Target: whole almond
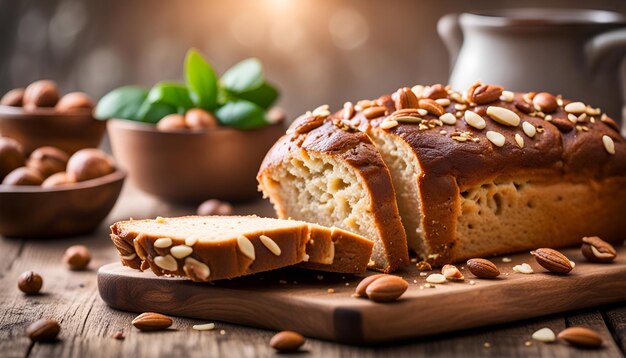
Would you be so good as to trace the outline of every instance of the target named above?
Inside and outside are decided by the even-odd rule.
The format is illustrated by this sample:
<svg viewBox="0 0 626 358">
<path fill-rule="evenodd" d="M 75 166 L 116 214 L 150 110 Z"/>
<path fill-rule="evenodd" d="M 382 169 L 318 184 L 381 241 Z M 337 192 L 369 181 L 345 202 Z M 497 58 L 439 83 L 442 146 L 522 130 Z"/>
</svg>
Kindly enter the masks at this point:
<svg viewBox="0 0 626 358">
<path fill-rule="evenodd" d="M 561 132 L 563 133 L 567 133 L 571 131 L 575 128 L 575 126 L 572 122 L 565 118 L 555 117 L 549 122 L 552 124 Z"/>
<path fill-rule="evenodd" d="M 471 273 L 480 278 L 490 278 L 488 279 L 499 277 L 500 273 L 496 265 L 492 262 L 488 260 L 480 258 L 476 258 L 468 260 L 466 264 Z"/>
<path fill-rule="evenodd" d="M 441 84 L 436 84 L 429 87 L 423 92 L 423 96 L 424 98 L 428 98 L 434 100 L 438 99 L 447 98 L 448 97 L 448 93 L 444 86 Z"/>
<path fill-rule="evenodd" d="M 23 103 L 24 89 L 22 88 L 18 88 L 8 91 L 0 100 L 0 105 L 12 106 L 21 107 Z"/>
<path fill-rule="evenodd" d="M 133 326 L 143 331 L 151 331 L 164 330 L 170 327 L 173 322 L 171 318 L 161 314 L 152 312 L 145 312 L 134 318 L 132 321 Z"/>
<path fill-rule="evenodd" d="M 616 250 L 612 245 L 598 237 L 594 236 L 595 237 L 585 237 L 582 239 L 583 245 L 582 243 L 581 251 L 583 255 L 588 261 L 598 263 L 605 263 L 612 262 L 616 258 L 617 254 Z"/>
<path fill-rule="evenodd" d="M 270 346 L 280 352 L 293 352 L 298 350 L 305 342 L 305 338 L 297 332 L 291 331 L 281 331 L 273 336 L 270 341 Z"/>
<path fill-rule="evenodd" d="M 353 102 L 345 102 L 343 106 L 342 117 L 345 120 L 351 120 L 355 113 L 355 109 L 353 104 L 351 103 Z"/>
<path fill-rule="evenodd" d="M 398 89 L 393 95 L 392 98 L 394 99 L 395 107 L 397 110 L 409 108 L 418 108 L 419 105 L 417 96 L 412 92 L 411 88 L 406 87 Z"/>
<path fill-rule="evenodd" d="M 309 115 L 307 116 L 301 117 L 297 119 L 295 124 L 293 128 L 296 134 L 302 134 L 307 133 L 316 128 L 320 127 L 324 122 L 326 116 L 318 115 Z"/>
<path fill-rule="evenodd" d="M 357 286 L 355 290 L 356 295 L 360 297 L 367 297 L 366 290 L 366 289 L 371 283 L 380 278 L 386 275 L 384 274 L 373 274 L 375 275 L 368 276 L 361 280 L 360 282 Z"/>
<path fill-rule="evenodd" d="M 408 283 L 401 277 L 393 275 L 384 275 L 376 279 L 367 286 L 365 292 L 369 299 L 376 302 L 389 302 L 397 300 L 408 288 Z"/>
<path fill-rule="evenodd" d="M 474 89 L 470 94 L 468 91 L 468 97 L 470 101 L 480 105 L 492 102 L 497 101 L 502 94 L 503 88 L 499 86 L 495 85 L 480 85 Z"/>
<path fill-rule="evenodd" d="M 555 96 L 549 93 L 545 92 L 537 93 L 533 98 L 533 102 L 534 106 L 538 107 L 542 112 L 547 113 L 551 113 L 555 112 L 558 107 L 557 101 Z"/>
<path fill-rule="evenodd" d="M 515 104 L 516 109 L 525 114 L 530 114 L 533 110 L 532 106 L 528 103 L 520 101 L 516 101 Z"/>
<path fill-rule="evenodd" d="M 447 280 L 456 281 L 462 281 L 464 280 L 464 276 L 456 266 L 447 264 L 443 266 L 441 271 L 443 275 Z"/>
<path fill-rule="evenodd" d="M 600 335 L 594 331 L 588 328 L 582 327 L 571 327 L 562 331 L 558 334 L 558 338 L 563 340 L 574 346 L 588 348 L 598 348 L 602 346 L 602 339 Z"/>
<path fill-rule="evenodd" d="M 41 319 L 33 323 L 27 327 L 26 331 L 26 335 L 34 342 L 51 342 L 56 340 L 61 328 L 58 322 L 54 320 Z"/>
<path fill-rule="evenodd" d="M 379 117 L 384 115 L 386 111 L 386 107 L 380 106 L 374 106 L 376 107 L 372 107 L 366 108 L 363 112 L 364 116 L 368 119 L 371 119 Z"/>
<path fill-rule="evenodd" d="M 540 248 L 530 252 L 535 258 L 538 263 L 543 267 L 549 271 L 554 273 L 563 274 L 569 273 L 573 268 L 569 259 L 564 255 L 558 251 L 550 248 Z"/>
<path fill-rule="evenodd" d="M 444 108 L 439 104 L 432 99 L 420 99 L 418 103 L 419 104 L 419 108 L 423 109 L 434 115 L 438 117 L 444 114 L 445 112 Z"/>
</svg>

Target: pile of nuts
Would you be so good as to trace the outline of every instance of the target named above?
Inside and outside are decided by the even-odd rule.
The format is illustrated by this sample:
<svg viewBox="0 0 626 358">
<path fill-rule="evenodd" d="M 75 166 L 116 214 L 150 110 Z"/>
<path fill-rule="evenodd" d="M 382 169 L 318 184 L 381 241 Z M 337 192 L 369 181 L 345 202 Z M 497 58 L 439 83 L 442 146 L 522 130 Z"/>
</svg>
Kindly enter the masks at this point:
<svg viewBox="0 0 626 358">
<path fill-rule="evenodd" d="M 25 88 L 18 88 L 8 91 L 0 100 L 0 105 L 18 107 L 22 107 L 29 112 L 38 108 L 53 108 L 60 113 L 84 112 L 91 111 L 94 107 L 94 103 L 88 95 L 82 92 L 71 92 L 61 97 L 57 86 L 53 81 L 47 80 L 40 80 L 32 83 Z"/>
<path fill-rule="evenodd" d="M 200 108 L 191 108 L 184 115 L 180 114 L 171 114 L 164 117 L 157 123 L 157 129 L 161 131 L 173 131 L 190 129 L 191 130 L 200 130 L 210 128 L 214 128 L 218 126 L 218 121 L 212 114 L 205 110 Z"/>
<path fill-rule="evenodd" d="M 41 147 L 32 152 L 29 157 L 25 158 L 22 146 L 16 141 L 10 138 L 0 137 L 0 178 L 2 185 L 20 185 L 41 186 L 45 188 L 52 188 L 89 180 L 104 176 L 115 171 L 115 165 L 113 159 L 102 151 L 94 148 L 82 149 L 70 156 L 58 148 L 49 146 Z"/>
</svg>

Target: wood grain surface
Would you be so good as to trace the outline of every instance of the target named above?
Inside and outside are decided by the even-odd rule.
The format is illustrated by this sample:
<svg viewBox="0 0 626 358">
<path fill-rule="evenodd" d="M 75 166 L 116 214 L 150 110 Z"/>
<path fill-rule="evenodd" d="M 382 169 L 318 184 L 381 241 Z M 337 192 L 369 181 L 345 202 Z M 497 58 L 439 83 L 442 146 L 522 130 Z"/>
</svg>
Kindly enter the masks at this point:
<svg viewBox="0 0 626 358">
<path fill-rule="evenodd" d="M 89 235 L 70 239 L 42 241 L 0 238 L 0 286 L 0 357 L 197 357 L 285 357 L 290 355 L 277 354 L 267 345 L 275 331 L 252 328 L 221 322 L 174 317 L 174 324 L 168 331 L 148 333 L 140 332 L 131 326 L 131 320 L 136 314 L 109 308 L 98 295 L 96 273 L 98 268 L 117 259 L 117 255 L 108 238 L 108 224 L 120 219 L 189 214 L 194 208 L 169 206 L 127 187 L 111 215 L 97 231 Z M 531 357 L 622 357 L 626 348 L 626 297 L 621 303 L 606 305 L 480 328 L 470 329 L 370 347 L 340 344 L 309 338 L 303 348 L 304 354 L 293 354 L 294 357 L 471 357 L 479 356 L 498 357 L 526 356 Z M 539 328 L 548 327 L 557 332 L 571 325 L 589 326 L 599 332 L 605 341 L 601 350 L 581 350 L 563 343 L 547 344 L 531 341 L 530 335 Z M 62 327 L 58 342 L 52 344 L 32 343 L 24 334 L 25 327 L 39 318 L 57 319 Z M 88 272 L 68 271 L 60 261 L 66 247 L 78 243 L 87 245 L 94 255 Z M 36 296 L 24 296 L 17 288 L 17 277 L 25 270 L 35 270 L 45 278 L 42 293 Z M 271 215 L 271 208 L 265 203 L 255 203 L 235 206 L 239 214 L 257 213 Z M 191 330 L 193 324 L 216 322 L 216 330 L 202 332 Z M 125 333 L 125 340 L 114 340 L 111 335 L 120 330 Z M 477 305 L 489 307 L 490 301 L 483 297 Z M 603 291 L 594 285 L 590 290 L 601 296 Z M 420 312 L 433 311 L 431 307 L 419 307 Z M 294 315 L 306 317 L 308 312 L 302 311 Z M 389 324 L 390 319 L 384 319 L 379 325 Z M 322 291 L 319 296 L 324 297 L 328 292 Z M 345 288 L 347 294 L 353 287 Z"/>
</svg>

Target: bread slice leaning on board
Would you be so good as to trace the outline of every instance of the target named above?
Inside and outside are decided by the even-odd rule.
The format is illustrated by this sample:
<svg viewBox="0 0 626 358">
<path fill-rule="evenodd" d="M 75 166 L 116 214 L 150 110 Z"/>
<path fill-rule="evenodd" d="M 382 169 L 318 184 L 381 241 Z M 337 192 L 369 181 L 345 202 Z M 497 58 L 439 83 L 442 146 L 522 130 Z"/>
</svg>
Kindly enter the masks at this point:
<svg viewBox="0 0 626 358">
<path fill-rule="evenodd" d="M 258 174 L 259 188 L 272 201 L 279 216 L 334 225 L 351 230 L 377 242 L 393 242 L 394 247 L 401 247 L 404 235 L 390 235 L 382 228 L 388 223 L 372 219 L 379 208 L 397 206 L 409 248 L 422 258 L 437 265 L 543 247 L 560 247 L 579 244 L 582 237 L 594 235 L 613 242 L 623 241 L 626 226 L 626 142 L 620 134 L 618 125 L 599 109 L 546 93 L 513 93 L 496 86 L 477 83 L 462 94 L 441 85 L 401 88 L 392 95 L 345 105 L 343 110 L 331 115 L 325 106 L 299 117 L 268 154 Z M 384 161 L 386 166 L 377 168 L 375 176 L 384 176 L 383 171 L 389 172 L 393 185 L 379 186 L 368 167 L 351 165 L 350 158 L 359 158 L 361 163 Z M 373 267 L 388 272 L 390 268 L 378 259 L 382 246 L 374 246 Z"/>
<path fill-rule="evenodd" d="M 159 218 L 152 220 L 132 220 L 118 222 L 111 226 L 111 238 L 125 266 L 141 270 L 151 269 L 156 275 L 185 276 L 195 281 L 210 281 L 237 277 L 298 264 L 305 267 L 326 271 L 349 273 L 359 273 L 366 270 L 372 250 L 372 243 L 364 238 L 337 228 L 329 228 L 293 220 L 283 220 L 253 216 L 188 216 L 173 218 Z"/>
</svg>

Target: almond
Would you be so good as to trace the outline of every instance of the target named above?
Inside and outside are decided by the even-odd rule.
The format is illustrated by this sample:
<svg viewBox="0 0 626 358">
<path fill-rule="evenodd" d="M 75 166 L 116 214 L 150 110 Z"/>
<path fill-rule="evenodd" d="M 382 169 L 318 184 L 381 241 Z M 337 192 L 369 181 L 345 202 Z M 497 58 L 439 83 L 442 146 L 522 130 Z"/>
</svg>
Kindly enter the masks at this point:
<svg viewBox="0 0 626 358">
<path fill-rule="evenodd" d="M 370 107 L 364 110 L 363 112 L 364 116 L 368 119 L 371 119 L 379 117 L 385 114 L 386 110 L 386 107 L 378 106 L 374 107 Z"/>
<path fill-rule="evenodd" d="M 56 340 L 61 328 L 58 322 L 54 320 L 41 319 L 33 323 L 27 327 L 26 331 L 26 335 L 34 342 L 51 342 Z"/>
<path fill-rule="evenodd" d="M 438 117 L 444 114 L 445 112 L 444 108 L 439 104 L 432 99 L 420 99 L 418 103 L 420 108 L 425 110 L 429 113 L 434 115 Z"/>
<path fill-rule="evenodd" d="M 163 330 L 169 328 L 173 323 L 172 319 L 164 315 L 157 313 L 149 312 L 145 312 L 134 318 L 132 321 L 133 326 L 143 331 L 152 331 Z"/>
<path fill-rule="evenodd" d="M 599 334 L 592 330 L 588 328 L 582 327 L 571 327 L 562 331 L 558 334 L 558 338 L 564 340 L 570 344 L 578 347 L 593 348 L 598 348 L 602 346 L 602 339 Z"/>
<path fill-rule="evenodd" d="M 443 275 L 447 280 L 456 281 L 460 281 L 464 280 L 464 276 L 456 266 L 447 264 L 442 267 L 442 271 L 441 271 Z"/>
<path fill-rule="evenodd" d="M 571 131 L 575 128 L 575 126 L 572 122 L 565 118 L 554 118 L 549 122 L 552 124 L 556 127 L 557 127 L 559 131 L 563 133 L 567 133 Z"/>
<path fill-rule="evenodd" d="M 471 273 L 480 278 L 495 278 L 500 275 L 500 273 L 496 265 L 492 262 L 488 260 L 480 258 L 475 258 L 467 261 L 467 266 Z"/>
<path fill-rule="evenodd" d="M 447 98 L 448 97 L 448 93 L 444 86 L 440 84 L 436 84 L 431 86 L 424 91 L 422 95 L 424 98 L 428 98 L 434 100 L 438 99 Z"/>
<path fill-rule="evenodd" d="M 393 100 L 394 98 L 395 108 L 398 110 L 409 108 L 418 108 L 418 100 L 416 96 L 409 87 L 405 87 L 397 90 L 392 96 Z"/>
<path fill-rule="evenodd" d="M 533 110 L 532 106 L 526 102 L 516 101 L 515 104 L 516 109 L 517 109 L 523 113 L 526 114 L 530 114 Z"/>
<path fill-rule="evenodd" d="M 393 275 L 384 275 L 374 280 L 366 286 L 365 291 L 368 298 L 376 302 L 389 302 L 397 300 L 408 288 L 408 283 L 401 277 Z"/>
<path fill-rule="evenodd" d="M 360 282 L 357 286 L 355 290 L 355 294 L 360 297 L 367 297 L 366 290 L 367 287 L 373 282 L 381 277 L 385 276 L 385 274 L 373 274 L 375 275 L 368 276 L 361 280 Z"/>
<path fill-rule="evenodd" d="M 355 111 L 354 104 L 353 106 L 352 102 L 345 102 L 343 107 L 342 118 L 346 120 L 350 120 L 354 115 Z"/>
<path fill-rule="evenodd" d="M 281 352 L 293 352 L 298 350 L 305 342 L 305 338 L 297 332 L 289 331 L 281 331 L 272 337 L 269 343 L 271 347 Z"/>
<path fill-rule="evenodd" d="M 543 267 L 549 271 L 554 273 L 563 274 L 569 273 L 573 268 L 570 260 L 564 255 L 558 251 L 548 248 L 540 248 L 530 252 L 535 258 L 538 263 Z"/>
<path fill-rule="evenodd" d="M 470 101 L 480 105 L 492 102 L 497 101 L 502 94 L 503 88 L 499 86 L 495 85 L 481 85 L 472 90 L 474 92 L 468 92 L 468 97 Z"/>
<path fill-rule="evenodd" d="M 549 93 L 545 92 L 537 93 L 533 98 L 533 103 L 536 108 L 537 106 L 539 110 L 545 113 L 551 113 L 555 112 L 558 107 L 557 101 L 555 96 Z"/>
<path fill-rule="evenodd" d="M 617 253 L 614 247 L 600 238 L 596 236 L 592 237 L 584 237 L 582 240 L 583 243 L 581 249 L 583 255 L 588 261 L 598 263 L 604 263 L 611 262 L 617 257 Z"/>
<path fill-rule="evenodd" d="M 326 117 L 321 115 L 308 115 L 300 118 L 297 122 L 293 128 L 296 134 L 302 134 L 307 133 L 314 129 L 319 127 L 323 124 Z"/>
</svg>

